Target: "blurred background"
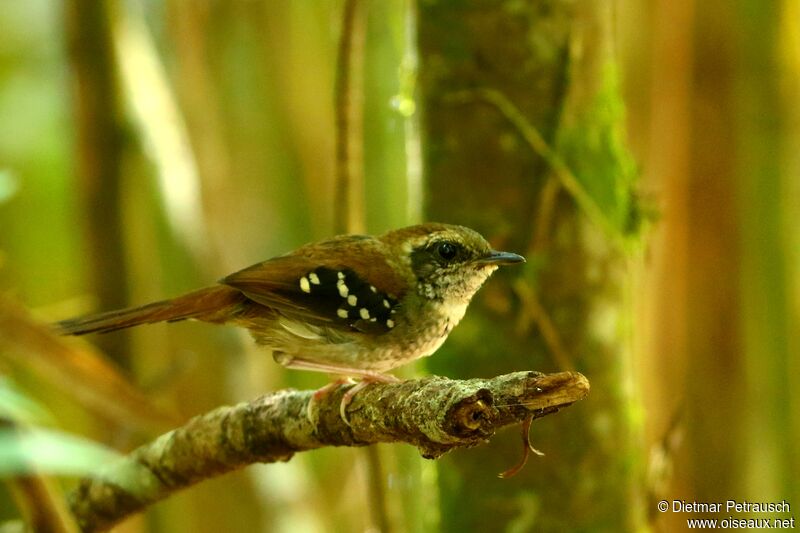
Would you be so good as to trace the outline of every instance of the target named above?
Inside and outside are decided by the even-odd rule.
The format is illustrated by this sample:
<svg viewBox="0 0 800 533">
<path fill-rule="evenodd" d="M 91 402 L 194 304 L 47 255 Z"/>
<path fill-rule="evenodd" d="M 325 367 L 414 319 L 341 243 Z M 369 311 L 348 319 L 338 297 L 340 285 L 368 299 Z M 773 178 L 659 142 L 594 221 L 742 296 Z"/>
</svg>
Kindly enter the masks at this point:
<svg viewBox="0 0 800 533">
<path fill-rule="evenodd" d="M 466 224 L 482 232 L 495 246 L 527 255 L 526 268 L 497 274 L 477 296 L 464 322 L 435 357 L 399 371 L 404 378 L 432 373 L 458 378 L 487 377 L 517 370 L 579 370 L 593 383 L 590 398 L 532 425 L 532 444 L 545 453 L 511 481 L 496 478 L 520 456 L 518 429 L 500 432 L 485 446 L 425 462 L 407 445 L 322 450 L 296 455 L 288 464 L 255 466 L 199 484 L 119 526 L 118 531 L 679 531 L 691 515 L 657 512 L 656 501 L 781 501 L 800 506 L 800 393 L 795 386 L 800 364 L 800 1 L 619 0 L 615 2 L 346 0 L 271 1 L 109 0 L 3 0 L 0 9 L 0 426 L 51 428 L 51 465 L 29 466 L 4 454 L 1 439 L 0 531 L 18 531 L 19 519 L 47 500 L 58 504 L 88 466 L 78 465 L 81 453 L 60 451 L 59 435 L 73 434 L 123 453 L 197 414 L 285 387 L 320 388 L 326 376 L 283 370 L 237 330 L 192 323 L 161 325 L 61 342 L 40 325 L 70 316 L 156 300 L 209 284 L 238 269 L 342 231 L 376 233 L 425 220 Z M 49 497 L 30 491 L 24 474 L 64 474 L 41 478 Z"/>
</svg>

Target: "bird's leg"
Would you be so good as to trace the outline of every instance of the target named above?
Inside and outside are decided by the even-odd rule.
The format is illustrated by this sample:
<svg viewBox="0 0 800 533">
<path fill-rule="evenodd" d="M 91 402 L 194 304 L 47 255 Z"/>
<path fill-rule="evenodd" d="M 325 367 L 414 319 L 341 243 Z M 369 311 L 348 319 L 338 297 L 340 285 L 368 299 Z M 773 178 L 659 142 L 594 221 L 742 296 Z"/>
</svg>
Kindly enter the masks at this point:
<svg viewBox="0 0 800 533">
<path fill-rule="evenodd" d="M 341 377 L 331 382 L 315 391 L 312 397 L 313 401 L 318 401 L 335 389 L 342 385 L 346 385 L 348 384 L 352 385 L 356 383 L 352 378 L 348 377 Z"/>
<path fill-rule="evenodd" d="M 358 377 L 371 380 L 375 382 L 392 383 L 399 382 L 399 379 L 391 375 L 369 370 L 341 365 L 311 361 L 295 357 L 287 358 L 284 356 L 279 359 L 275 358 L 279 363 L 287 368 L 294 369 L 320 372 L 351 377 Z"/>
</svg>

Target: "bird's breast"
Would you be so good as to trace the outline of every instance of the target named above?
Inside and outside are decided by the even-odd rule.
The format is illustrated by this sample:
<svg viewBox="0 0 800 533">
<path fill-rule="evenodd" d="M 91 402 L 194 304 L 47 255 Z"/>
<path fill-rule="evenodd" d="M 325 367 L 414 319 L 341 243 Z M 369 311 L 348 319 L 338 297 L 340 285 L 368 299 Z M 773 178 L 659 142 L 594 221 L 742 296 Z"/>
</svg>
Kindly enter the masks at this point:
<svg viewBox="0 0 800 533">
<path fill-rule="evenodd" d="M 439 349 L 455 326 L 459 323 L 465 314 L 468 303 L 454 302 L 440 302 L 422 310 L 414 316 L 409 316 L 408 331 L 413 332 L 402 344 L 406 356 L 410 360 L 431 355 Z"/>
</svg>

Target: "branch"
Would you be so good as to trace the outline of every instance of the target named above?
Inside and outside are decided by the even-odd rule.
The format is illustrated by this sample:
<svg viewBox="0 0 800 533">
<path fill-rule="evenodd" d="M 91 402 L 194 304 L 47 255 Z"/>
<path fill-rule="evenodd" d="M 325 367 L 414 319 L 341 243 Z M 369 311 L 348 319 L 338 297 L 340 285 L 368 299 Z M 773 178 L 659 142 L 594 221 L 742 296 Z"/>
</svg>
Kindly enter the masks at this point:
<svg viewBox="0 0 800 533">
<path fill-rule="evenodd" d="M 358 0 L 344 0 L 342 19 L 337 55 L 334 95 L 335 101 L 336 159 L 334 217 L 334 228 L 337 233 L 356 233 L 364 231 L 363 173 L 363 133 L 360 125 L 363 112 L 363 100 L 362 89 L 364 43 L 363 18 L 363 7 Z"/>
<path fill-rule="evenodd" d="M 328 446 L 361 446 L 383 442 L 404 442 L 416 446 L 425 458 L 436 458 L 454 448 L 476 446 L 486 441 L 498 428 L 527 419 L 543 417 L 587 396 L 589 381 L 580 373 L 566 372 L 545 375 L 535 372 L 519 372 L 490 379 L 454 380 L 435 377 L 389 384 L 373 384 L 358 393 L 348 406 L 349 427 L 339 416 L 339 407 L 342 396 L 349 386 L 342 386 L 322 397 L 313 399 L 313 391 L 283 390 L 263 396 L 253 401 L 218 409 L 194 418 L 184 425 L 135 450 L 121 460 L 108 466 L 95 478 L 85 478 L 70 496 L 70 505 L 83 532 L 102 530 L 176 491 L 208 478 L 254 463 L 286 462 L 297 452 Z"/>
</svg>

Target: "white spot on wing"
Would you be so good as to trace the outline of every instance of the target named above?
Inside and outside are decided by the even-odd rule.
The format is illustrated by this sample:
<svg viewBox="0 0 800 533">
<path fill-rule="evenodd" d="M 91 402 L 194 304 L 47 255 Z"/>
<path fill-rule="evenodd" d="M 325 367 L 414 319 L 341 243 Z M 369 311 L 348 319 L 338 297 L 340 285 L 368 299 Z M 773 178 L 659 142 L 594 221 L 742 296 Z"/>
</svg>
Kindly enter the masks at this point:
<svg viewBox="0 0 800 533">
<path fill-rule="evenodd" d="M 348 318 L 348 311 L 345 309 L 340 308 L 340 309 L 337 310 L 337 316 L 339 316 L 341 318 Z"/>
<path fill-rule="evenodd" d="M 386 322 L 387 327 L 391 329 L 392 328 L 395 326 L 395 322 L 391 319 L 388 319 Z"/>
<path fill-rule="evenodd" d="M 342 298 L 347 298 L 348 294 L 349 294 L 349 290 L 345 283 L 343 279 L 339 279 L 337 282 L 337 286 L 338 290 L 339 293 Z"/>
<path fill-rule="evenodd" d="M 352 294 L 347 297 L 347 301 L 350 306 L 356 306 L 357 304 L 357 296 Z"/>
<path fill-rule="evenodd" d="M 383 304 L 385 308 L 389 309 L 391 307 L 390 303 L 387 299 L 383 299 Z"/>
<path fill-rule="evenodd" d="M 306 293 L 310 293 L 310 287 L 308 278 L 304 276 L 300 278 L 300 282 L 299 282 L 301 290 Z"/>
<path fill-rule="evenodd" d="M 339 271 L 338 273 L 337 271 L 337 276 L 339 280 L 344 280 L 345 278 L 345 276 L 343 272 Z"/>
<path fill-rule="evenodd" d="M 311 284 L 318 285 L 320 284 L 320 280 L 317 274 L 313 272 L 308 275 L 309 281 L 310 279 Z"/>
<path fill-rule="evenodd" d="M 377 293 L 377 290 L 375 286 L 371 285 L 370 284 L 370 288 L 371 292 L 376 293 Z"/>
<path fill-rule="evenodd" d="M 369 312 L 367 308 L 361 308 L 359 311 L 360 317 L 365 320 L 366 320 L 370 318 Z"/>
</svg>

